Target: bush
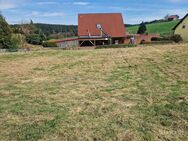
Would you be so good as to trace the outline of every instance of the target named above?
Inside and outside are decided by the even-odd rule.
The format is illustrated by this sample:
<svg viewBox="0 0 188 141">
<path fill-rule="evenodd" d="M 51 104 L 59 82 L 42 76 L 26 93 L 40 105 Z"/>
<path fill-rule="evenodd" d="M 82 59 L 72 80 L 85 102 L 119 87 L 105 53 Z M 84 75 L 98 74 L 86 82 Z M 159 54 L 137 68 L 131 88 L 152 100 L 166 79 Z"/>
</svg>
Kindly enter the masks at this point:
<svg viewBox="0 0 188 141">
<path fill-rule="evenodd" d="M 10 51 L 17 51 L 18 49 L 17 40 L 18 42 L 18 40 L 14 38 L 12 32 L 11 28 L 7 22 L 6 21 L 4 17 L 0 14 L 0 48 L 4 49 L 8 49 Z"/>
<path fill-rule="evenodd" d="M 160 37 L 155 37 L 151 38 L 151 41 L 163 41 L 164 39 Z"/>
<path fill-rule="evenodd" d="M 132 44 L 120 44 L 118 45 L 108 45 L 102 46 L 98 46 L 94 49 L 99 49 L 112 48 L 126 48 L 135 47 L 138 45 Z"/>
<path fill-rule="evenodd" d="M 0 48 L 9 49 L 10 45 L 11 47 L 12 42 L 11 41 L 11 37 L 12 31 L 10 27 L 3 16 L 0 14 Z"/>
<path fill-rule="evenodd" d="M 18 47 L 16 43 L 12 42 L 9 46 L 8 51 L 11 52 L 17 52 L 18 51 Z"/>
<path fill-rule="evenodd" d="M 26 41 L 30 44 L 37 45 L 41 45 L 43 40 L 42 39 L 40 35 L 36 34 L 31 34 L 26 36 Z"/>
<path fill-rule="evenodd" d="M 43 44 L 43 47 L 57 47 L 57 44 L 54 42 L 43 42 L 42 46 Z"/>
<path fill-rule="evenodd" d="M 24 36 L 20 34 L 12 34 L 11 39 L 11 41 L 15 44 L 20 48 L 23 48 L 25 44 L 25 36 Z"/>
<path fill-rule="evenodd" d="M 175 42 L 176 43 L 178 43 L 184 40 L 182 38 L 180 35 L 176 34 L 172 36 L 171 35 L 171 40 Z"/>
</svg>

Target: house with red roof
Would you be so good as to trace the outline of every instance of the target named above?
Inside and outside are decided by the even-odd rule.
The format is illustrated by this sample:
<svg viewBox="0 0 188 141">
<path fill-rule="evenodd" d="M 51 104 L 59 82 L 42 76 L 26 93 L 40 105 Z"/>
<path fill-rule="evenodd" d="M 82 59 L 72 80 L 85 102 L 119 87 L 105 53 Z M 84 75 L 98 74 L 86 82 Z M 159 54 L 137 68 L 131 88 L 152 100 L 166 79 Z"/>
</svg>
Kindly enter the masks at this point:
<svg viewBox="0 0 188 141">
<path fill-rule="evenodd" d="M 126 29 L 124 23 L 123 18 L 121 13 L 94 13 L 90 14 L 79 14 L 78 17 L 78 37 L 76 38 L 65 39 L 58 41 L 56 41 L 58 47 L 66 48 L 67 47 L 83 47 L 107 45 L 120 44 L 131 44 L 129 43 L 139 44 L 145 42 L 151 42 L 152 37 L 159 37 L 159 35 L 153 34 L 146 34 L 142 35 L 138 34 L 134 35 L 126 34 Z M 134 42 L 131 42 L 132 39 L 134 39 Z"/>
<path fill-rule="evenodd" d="M 118 13 L 99 13 L 95 14 L 79 14 L 78 17 L 78 31 L 79 45 L 82 46 L 95 46 L 99 45 L 118 44 L 123 44 L 124 42 L 125 37 L 126 33 L 125 32 L 125 28 L 123 19 L 122 14 Z"/>
<path fill-rule="evenodd" d="M 165 19 L 169 21 L 178 20 L 179 18 L 179 16 L 177 15 L 168 15 L 170 16 L 166 16 Z"/>
</svg>

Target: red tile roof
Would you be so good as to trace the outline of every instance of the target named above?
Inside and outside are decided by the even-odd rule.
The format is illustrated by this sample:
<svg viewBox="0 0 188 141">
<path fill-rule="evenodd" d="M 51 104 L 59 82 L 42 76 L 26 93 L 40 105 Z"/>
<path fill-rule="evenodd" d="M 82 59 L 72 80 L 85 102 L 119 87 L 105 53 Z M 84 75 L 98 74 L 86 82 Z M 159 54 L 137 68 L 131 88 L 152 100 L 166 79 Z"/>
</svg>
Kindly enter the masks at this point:
<svg viewBox="0 0 188 141">
<path fill-rule="evenodd" d="M 53 42 L 59 43 L 63 42 L 72 41 L 78 40 L 78 38 L 65 38 L 67 39 L 57 40 Z"/>
<path fill-rule="evenodd" d="M 89 32 L 91 36 L 100 36 L 101 34 L 99 30 L 99 29 L 96 28 L 97 23 L 98 24 L 102 25 L 103 31 L 109 35 L 107 36 L 114 37 L 124 37 L 125 35 L 125 29 L 123 19 L 121 14 L 119 13 L 100 13 L 96 14 L 79 14 L 78 17 L 78 36 L 89 36 Z"/>
<path fill-rule="evenodd" d="M 179 18 L 179 16 L 177 15 L 172 15 L 168 17 L 168 19 L 172 19 Z"/>
</svg>

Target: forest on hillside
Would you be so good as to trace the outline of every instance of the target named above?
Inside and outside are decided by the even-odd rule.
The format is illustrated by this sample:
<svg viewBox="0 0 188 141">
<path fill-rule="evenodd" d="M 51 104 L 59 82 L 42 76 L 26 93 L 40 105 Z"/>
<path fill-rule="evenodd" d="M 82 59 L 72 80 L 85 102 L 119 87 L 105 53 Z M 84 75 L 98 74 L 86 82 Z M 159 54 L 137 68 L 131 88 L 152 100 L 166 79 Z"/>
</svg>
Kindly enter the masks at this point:
<svg viewBox="0 0 188 141">
<path fill-rule="evenodd" d="M 33 23 L 33 25 L 35 25 L 37 29 L 39 29 L 46 37 L 58 39 L 59 38 L 63 38 L 77 36 L 78 34 L 78 26 L 76 25 L 63 25 L 53 24 L 37 23 Z M 168 21 L 160 20 L 153 20 L 155 21 L 145 22 L 144 22 L 145 24 L 160 23 L 166 22 Z M 139 24 L 125 24 L 125 27 L 128 27 L 139 26 Z M 22 26 L 24 24 L 14 24 L 16 25 L 12 25 L 12 27 L 17 27 L 17 28 Z"/>
<path fill-rule="evenodd" d="M 75 25 L 61 25 L 45 24 L 38 23 L 34 25 L 36 26 L 36 27 L 40 29 L 41 29 L 41 30 L 44 34 L 48 36 L 48 35 L 53 34 L 58 34 L 60 33 L 65 35 L 66 36 L 77 36 L 77 26 Z"/>
<path fill-rule="evenodd" d="M 33 25 L 43 33 L 46 37 L 53 38 L 61 38 L 68 37 L 77 36 L 77 25 L 63 25 L 49 24 L 37 23 L 33 23 Z M 15 24 L 17 25 L 13 25 L 11 26 L 17 28 L 22 26 L 22 24 Z"/>
</svg>

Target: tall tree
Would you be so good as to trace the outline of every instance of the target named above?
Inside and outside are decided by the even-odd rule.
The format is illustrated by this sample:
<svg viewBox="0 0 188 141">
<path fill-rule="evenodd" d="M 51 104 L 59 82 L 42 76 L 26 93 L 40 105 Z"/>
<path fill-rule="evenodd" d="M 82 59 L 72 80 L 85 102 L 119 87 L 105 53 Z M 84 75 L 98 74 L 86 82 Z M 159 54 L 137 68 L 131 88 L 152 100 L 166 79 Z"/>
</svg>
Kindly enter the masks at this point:
<svg viewBox="0 0 188 141">
<path fill-rule="evenodd" d="M 166 20 L 168 20 L 169 14 L 168 14 L 163 18 Z"/>
<path fill-rule="evenodd" d="M 145 34 L 147 30 L 146 24 L 143 22 L 142 22 L 139 27 L 138 32 L 137 30 L 137 34 Z"/>
<path fill-rule="evenodd" d="M 10 27 L 6 21 L 2 14 L 0 14 L 0 48 L 9 48 L 12 44 L 11 39 L 12 31 Z"/>
<path fill-rule="evenodd" d="M 33 25 L 34 24 L 33 20 L 30 20 L 30 24 Z"/>
<path fill-rule="evenodd" d="M 21 33 L 27 36 L 27 35 L 32 34 L 33 34 L 38 30 L 36 26 L 35 25 L 31 19 L 29 23 L 25 23 L 20 25 Z"/>
</svg>

